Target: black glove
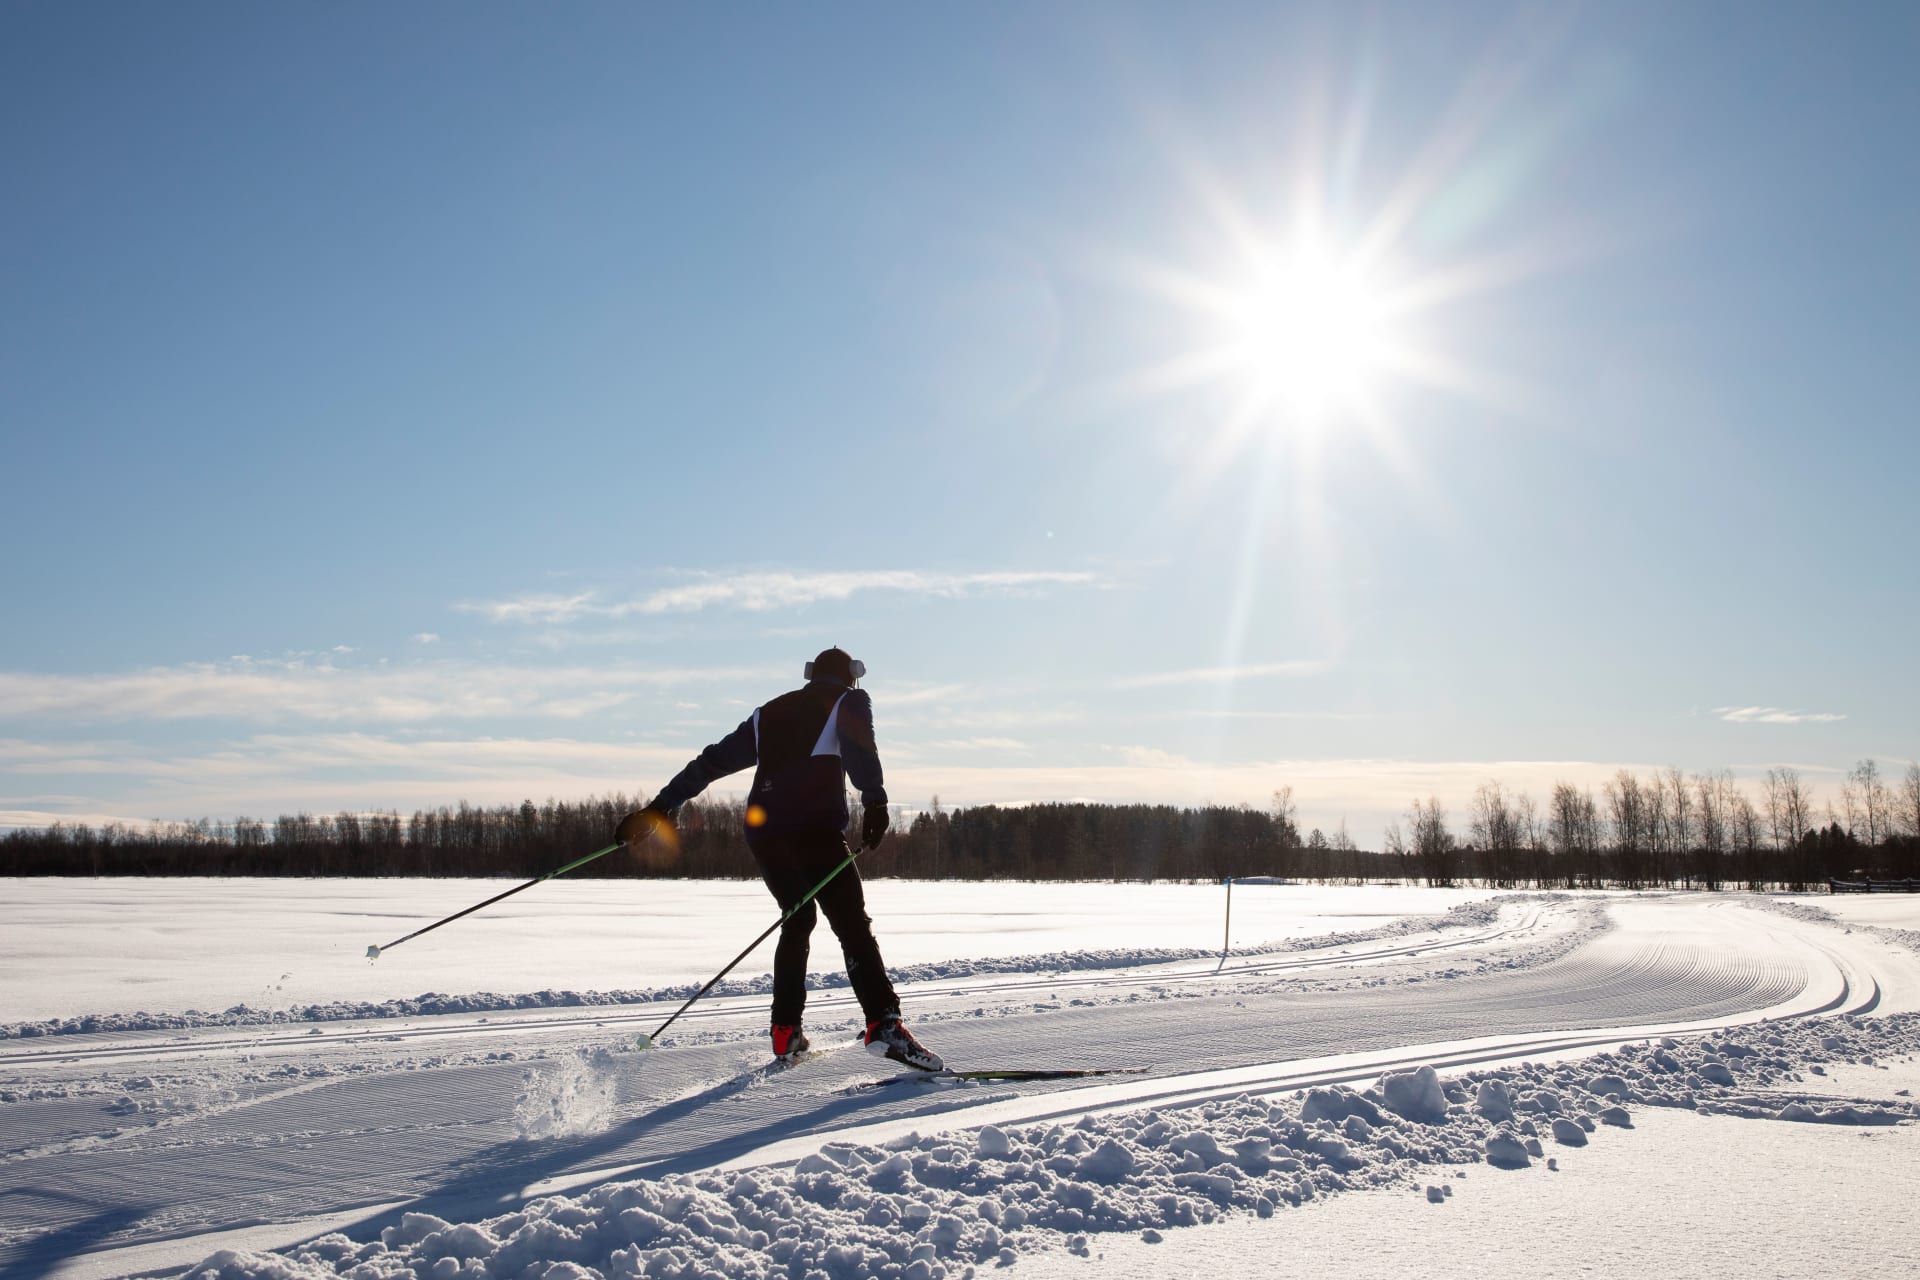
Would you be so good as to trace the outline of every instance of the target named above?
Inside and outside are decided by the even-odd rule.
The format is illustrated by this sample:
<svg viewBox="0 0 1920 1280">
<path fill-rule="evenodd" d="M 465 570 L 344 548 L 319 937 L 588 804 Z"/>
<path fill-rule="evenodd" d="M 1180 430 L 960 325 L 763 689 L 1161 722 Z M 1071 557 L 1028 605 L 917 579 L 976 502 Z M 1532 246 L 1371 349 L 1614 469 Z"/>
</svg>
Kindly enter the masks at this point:
<svg viewBox="0 0 1920 1280">
<path fill-rule="evenodd" d="M 642 809 L 628 814 L 619 823 L 615 832 L 615 840 L 630 847 L 637 847 L 657 831 L 674 829 L 674 818 L 672 812 L 651 804 Z"/>
<path fill-rule="evenodd" d="M 865 805 L 863 816 L 862 829 L 863 849 L 870 850 L 877 848 L 890 827 L 890 818 L 887 805 Z"/>
</svg>

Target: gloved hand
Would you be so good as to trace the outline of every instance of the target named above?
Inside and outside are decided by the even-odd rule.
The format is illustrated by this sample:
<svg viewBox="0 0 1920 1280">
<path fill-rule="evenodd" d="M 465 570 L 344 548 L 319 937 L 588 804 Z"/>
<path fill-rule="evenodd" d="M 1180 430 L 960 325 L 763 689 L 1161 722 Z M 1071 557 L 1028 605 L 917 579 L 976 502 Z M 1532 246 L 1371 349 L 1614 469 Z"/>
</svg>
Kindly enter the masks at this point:
<svg viewBox="0 0 1920 1280">
<path fill-rule="evenodd" d="M 870 850 L 877 848 L 890 827 L 890 817 L 887 805 L 868 805 L 864 807 L 862 827 L 863 849 Z"/>
<path fill-rule="evenodd" d="M 656 832 L 661 830 L 674 831 L 674 817 L 670 811 L 650 804 L 644 808 L 628 814 L 619 823 L 615 832 L 616 841 L 631 847 L 637 847 Z"/>
</svg>

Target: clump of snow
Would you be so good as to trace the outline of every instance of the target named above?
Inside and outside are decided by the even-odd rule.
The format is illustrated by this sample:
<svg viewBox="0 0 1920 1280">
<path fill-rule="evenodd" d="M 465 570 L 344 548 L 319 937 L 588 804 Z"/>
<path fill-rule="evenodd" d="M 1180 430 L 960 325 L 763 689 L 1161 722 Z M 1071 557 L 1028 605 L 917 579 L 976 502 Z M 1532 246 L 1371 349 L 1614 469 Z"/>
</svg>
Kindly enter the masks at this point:
<svg viewBox="0 0 1920 1280">
<path fill-rule="evenodd" d="M 1551 1124 L 1551 1133 L 1555 1141 L 1562 1145 L 1579 1147 L 1588 1144 L 1587 1129 L 1582 1125 L 1565 1117 L 1556 1117 Z"/>
<path fill-rule="evenodd" d="M 533 1140 L 569 1136 L 603 1130 L 613 1115 L 616 1088 L 615 1059 L 609 1051 L 600 1047 L 564 1056 L 555 1061 L 530 1066 L 522 1076 L 523 1085 L 514 1107 L 514 1124 L 522 1140 Z"/>
<path fill-rule="evenodd" d="M 1521 1140 L 1512 1133 L 1502 1130 L 1488 1137 L 1485 1143 L 1485 1151 L 1487 1162 L 1497 1168 L 1516 1169 L 1528 1167 L 1530 1161 L 1527 1149 Z"/>
<path fill-rule="evenodd" d="M 1380 1087 L 1388 1110 L 1407 1119 L 1437 1124 L 1446 1118 L 1448 1105 L 1437 1074 L 1432 1067 L 1423 1065 L 1411 1071 L 1387 1074 L 1382 1077 Z"/>
</svg>

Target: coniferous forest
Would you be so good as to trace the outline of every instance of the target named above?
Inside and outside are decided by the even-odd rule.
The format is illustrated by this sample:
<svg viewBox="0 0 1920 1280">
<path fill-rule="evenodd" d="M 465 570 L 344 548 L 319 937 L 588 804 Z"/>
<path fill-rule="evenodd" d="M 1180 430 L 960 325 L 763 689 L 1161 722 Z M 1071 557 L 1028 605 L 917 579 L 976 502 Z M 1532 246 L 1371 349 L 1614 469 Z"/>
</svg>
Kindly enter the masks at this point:
<svg viewBox="0 0 1920 1280">
<path fill-rule="evenodd" d="M 1435 798 L 1416 799 L 1385 831 L 1381 850 L 1360 850 L 1344 831 L 1302 830 L 1290 787 L 1278 788 L 1267 808 L 1066 803 L 943 809 L 937 799 L 919 811 L 899 811 L 887 841 L 861 859 L 866 874 L 931 879 L 1086 880 L 1186 880 L 1265 876 L 1324 882 L 1410 879 L 1433 885 L 1511 888 L 1808 888 L 1839 879 L 1920 877 L 1920 764 L 1892 782 L 1867 759 L 1850 771 L 1834 799 L 1821 805 L 1795 769 L 1771 769 L 1755 794 L 1726 774 L 1687 775 L 1676 768 L 1642 776 L 1623 769 L 1597 791 L 1560 782 L 1542 802 L 1492 781 L 1480 785 L 1463 814 L 1452 814 Z M 643 800 L 616 795 L 485 808 L 466 805 L 400 813 L 293 814 L 276 818 L 20 830 L 0 835 L 0 875 L 487 876 L 532 878 L 608 843 L 617 820 Z M 605 877 L 754 877 L 757 873 L 743 836 L 743 801 L 708 799 L 682 810 L 677 853 L 619 851 L 572 874 Z"/>
</svg>

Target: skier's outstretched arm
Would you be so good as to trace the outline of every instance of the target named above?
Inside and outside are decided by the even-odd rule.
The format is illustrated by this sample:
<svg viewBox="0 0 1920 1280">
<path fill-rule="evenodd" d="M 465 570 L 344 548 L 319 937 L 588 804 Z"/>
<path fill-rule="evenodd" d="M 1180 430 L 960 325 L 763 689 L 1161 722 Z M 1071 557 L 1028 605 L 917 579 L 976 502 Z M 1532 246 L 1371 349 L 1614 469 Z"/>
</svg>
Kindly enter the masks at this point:
<svg viewBox="0 0 1920 1280">
<path fill-rule="evenodd" d="M 707 747 L 681 770 L 654 798 L 649 806 L 670 816 L 718 779 L 757 764 L 757 734 L 753 719 L 749 718 L 722 740 Z"/>
</svg>

